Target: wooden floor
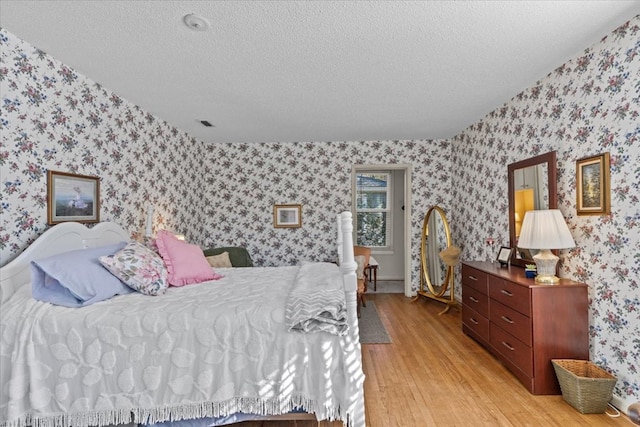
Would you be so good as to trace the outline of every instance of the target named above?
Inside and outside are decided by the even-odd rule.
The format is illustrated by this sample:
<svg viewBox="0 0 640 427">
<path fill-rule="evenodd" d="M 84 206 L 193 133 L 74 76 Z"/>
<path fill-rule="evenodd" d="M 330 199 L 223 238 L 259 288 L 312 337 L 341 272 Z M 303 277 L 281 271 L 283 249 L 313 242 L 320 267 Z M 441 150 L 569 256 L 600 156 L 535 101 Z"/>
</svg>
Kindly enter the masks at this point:
<svg viewBox="0 0 640 427">
<path fill-rule="evenodd" d="M 582 415 L 559 396 L 535 396 L 529 393 L 507 369 L 477 343 L 462 333 L 459 310 L 438 316 L 444 305 L 424 298 L 415 302 L 401 294 L 379 294 L 367 296 L 368 301 L 374 301 L 382 319 L 392 339 L 393 344 L 369 344 L 362 347 L 365 381 L 365 398 L 367 427 L 414 426 L 537 426 L 636 426 L 625 416 L 612 418 L 605 414 Z M 286 422 L 240 423 L 242 427 L 269 426 L 317 426 L 313 421 Z M 337 425 L 341 423 L 320 423 L 321 426 Z"/>
</svg>

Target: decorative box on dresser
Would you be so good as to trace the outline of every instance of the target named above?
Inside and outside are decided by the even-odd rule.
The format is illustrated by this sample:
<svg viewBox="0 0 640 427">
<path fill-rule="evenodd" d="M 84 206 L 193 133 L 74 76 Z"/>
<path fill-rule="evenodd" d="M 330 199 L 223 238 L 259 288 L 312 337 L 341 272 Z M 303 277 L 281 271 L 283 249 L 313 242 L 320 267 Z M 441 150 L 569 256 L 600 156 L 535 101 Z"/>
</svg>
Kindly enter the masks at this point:
<svg viewBox="0 0 640 427">
<path fill-rule="evenodd" d="M 586 284 L 563 279 L 556 285 L 543 285 L 525 277 L 524 269 L 517 267 L 502 268 L 498 263 L 484 262 L 462 262 L 462 303 L 463 331 L 484 346 L 506 366 L 525 386 L 532 394 L 561 394 L 551 359 L 572 359 L 589 360 L 588 316 L 588 290 Z"/>
</svg>

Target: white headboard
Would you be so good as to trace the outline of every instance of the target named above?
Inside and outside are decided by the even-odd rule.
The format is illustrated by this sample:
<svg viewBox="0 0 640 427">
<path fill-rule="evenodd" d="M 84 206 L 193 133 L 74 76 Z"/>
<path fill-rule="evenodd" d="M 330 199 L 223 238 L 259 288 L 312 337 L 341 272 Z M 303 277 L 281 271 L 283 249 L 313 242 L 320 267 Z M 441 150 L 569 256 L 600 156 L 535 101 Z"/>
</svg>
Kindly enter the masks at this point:
<svg viewBox="0 0 640 427">
<path fill-rule="evenodd" d="M 0 269 L 0 303 L 4 303 L 20 286 L 30 283 L 30 262 L 53 255 L 79 249 L 92 248 L 130 240 L 130 235 L 117 224 L 103 221 L 92 228 L 88 228 L 82 224 L 75 222 L 64 222 L 51 228 L 44 233 L 20 255 Z"/>
</svg>

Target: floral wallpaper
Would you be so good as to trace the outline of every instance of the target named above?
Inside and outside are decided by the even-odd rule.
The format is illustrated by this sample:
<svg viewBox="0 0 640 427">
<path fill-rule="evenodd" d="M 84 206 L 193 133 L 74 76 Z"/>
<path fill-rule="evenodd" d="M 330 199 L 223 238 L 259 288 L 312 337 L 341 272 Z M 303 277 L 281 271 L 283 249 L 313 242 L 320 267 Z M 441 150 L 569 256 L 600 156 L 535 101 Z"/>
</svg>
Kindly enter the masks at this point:
<svg viewBox="0 0 640 427">
<path fill-rule="evenodd" d="M 350 177 L 352 164 L 409 164 L 412 168 L 412 283 L 416 286 L 421 227 L 424 215 L 430 206 L 440 205 L 449 215 L 454 242 L 463 249 L 462 259 L 494 260 L 497 247 L 508 244 L 507 191 L 507 164 L 555 149 L 558 154 L 559 206 L 566 218 L 578 246 L 561 254 L 562 275 L 590 284 L 591 358 L 619 377 L 615 393 L 631 402 L 640 400 L 640 293 L 638 289 L 640 262 L 640 187 L 639 148 L 640 45 L 638 16 L 450 140 L 317 142 L 246 144 L 204 144 L 125 100 L 5 30 L 0 28 L 0 84 L 2 104 L 0 115 L 0 265 L 6 264 L 48 228 L 46 221 L 46 170 L 51 169 L 101 177 L 101 220 L 117 222 L 134 235 L 143 231 L 147 204 L 155 207 L 154 226 L 185 234 L 190 241 L 205 246 L 241 245 L 248 248 L 256 265 L 285 265 L 308 259 L 335 259 L 333 240 L 336 213 L 351 208 Z M 575 160 L 606 151 L 611 153 L 612 212 L 609 216 L 577 216 L 575 210 Z M 301 229 L 273 229 L 272 206 L 276 203 L 303 204 Z M 485 243 L 489 236 L 496 240 L 493 247 Z"/>
<path fill-rule="evenodd" d="M 120 223 L 134 235 L 143 231 L 146 205 L 151 204 L 156 208 L 156 227 L 174 229 L 178 217 L 191 227 L 196 219 L 184 213 L 187 207 L 196 202 L 184 183 L 197 182 L 199 176 L 193 169 L 184 167 L 183 163 L 191 163 L 203 155 L 203 144 L 137 107 L 5 31 L 0 29 L 1 64 L 0 69 L 0 85 L 2 95 L 0 161 L 0 176 L 2 187 L 0 194 L 0 265 L 4 264 L 20 252 L 47 229 L 47 169 L 100 177 L 101 220 Z"/>
<path fill-rule="evenodd" d="M 413 280 L 417 283 L 419 239 L 424 212 L 435 203 L 449 210 L 450 175 L 444 172 L 451 169 L 450 143 L 445 141 L 371 141 L 304 143 L 226 144 L 208 145 L 196 140 L 118 96 L 3 29 L 0 33 L 1 53 L 0 82 L 2 93 L 0 164 L 1 183 L 0 265 L 6 264 L 48 228 L 46 221 L 47 169 L 101 177 L 101 221 L 116 221 L 135 236 L 144 230 L 146 209 L 149 204 L 155 207 L 154 229 L 165 229 L 184 234 L 190 241 L 205 246 L 239 245 L 247 247 L 256 265 L 287 265 L 303 260 L 336 259 L 335 242 L 336 213 L 351 208 L 351 164 L 407 164 L 412 166 L 413 191 L 412 222 L 414 271 Z M 302 203 L 302 229 L 273 229 L 273 205 L 277 203 Z"/>
<path fill-rule="evenodd" d="M 195 230 L 194 236 L 204 236 L 205 246 L 224 246 L 228 244 L 240 244 L 250 249 L 252 256 L 258 265 L 294 264 L 302 260 L 332 260 L 336 258 L 335 243 L 336 213 L 351 209 L 351 168 L 353 164 L 407 164 L 412 166 L 412 235 L 413 283 L 418 284 L 420 236 L 424 214 L 431 205 L 438 204 L 447 210 L 451 177 L 446 171 L 450 170 L 451 151 L 448 143 L 432 141 L 365 141 L 357 142 L 235 144 L 214 144 L 207 146 L 209 161 L 204 170 L 207 191 L 203 195 L 206 219 Z M 302 228 L 273 229 L 273 204 L 302 203 Z"/>
<path fill-rule="evenodd" d="M 558 186 L 558 206 L 566 219 L 576 243 L 575 249 L 561 251 L 561 276 L 588 283 L 590 299 L 590 352 L 592 361 L 617 375 L 618 381 L 614 393 L 632 403 L 640 400 L 640 17 L 636 17 L 581 53 L 464 131 L 452 141 L 456 174 L 453 179 L 452 193 L 454 210 L 451 222 L 454 234 L 464 249 L 462 259 L 492 260 L 501 245 L 509 246 L 508 221 L 507 164 L 555 150 L 557 154 Z M 606 216 L 576 216 L 576 160 L 609 151 L 611 158 L 611 214 Z M 493 248 L 484 243 L 489 236 L 497 240 Z"/>
</svg>

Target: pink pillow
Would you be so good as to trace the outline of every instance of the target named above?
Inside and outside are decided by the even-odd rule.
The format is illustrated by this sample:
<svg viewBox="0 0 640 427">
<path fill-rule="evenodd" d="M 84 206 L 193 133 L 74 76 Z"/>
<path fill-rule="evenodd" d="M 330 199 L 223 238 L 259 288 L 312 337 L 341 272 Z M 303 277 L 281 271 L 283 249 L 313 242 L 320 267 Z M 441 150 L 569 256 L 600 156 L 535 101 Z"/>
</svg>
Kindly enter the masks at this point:
<svg viewBox="0 0 640 427">
<path fill-rule="evenodd" d="M 164 230 L 158 232 L 156 241 L 160 255 L 163 259 L 167 269 L 168 274 L 167 279 L 171 286 L 180 286 L 218 279 L 222 278 L 223 276 L 216 274 L 207 261 L 201 248 L 196 245 L 189 244 L 176 238 L 173 234 Z"/>
</svg>

